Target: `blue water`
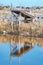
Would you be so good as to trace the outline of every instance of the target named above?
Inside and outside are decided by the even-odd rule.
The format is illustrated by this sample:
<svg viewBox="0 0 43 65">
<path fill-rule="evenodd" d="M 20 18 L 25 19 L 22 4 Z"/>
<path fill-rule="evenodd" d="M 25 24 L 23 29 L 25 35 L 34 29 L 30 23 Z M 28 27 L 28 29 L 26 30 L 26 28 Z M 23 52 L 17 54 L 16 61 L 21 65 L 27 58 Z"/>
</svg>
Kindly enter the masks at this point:
<svg viewBox="0 0 43 65">
<path fill-rule="evenodd" d="M 33 48 L 27 52 L 20 56 L 20 63 L 18 63 L 18 57 L 14 56 L 12 56 L 12 63 L 10 63 L 10 44 L 8 43 L 4 44 L 6 43 L 2 44 L 0 42 L 0 65 L 43 65 L 43 48 L 40 47 L 36 45 L 35 44 L 34 48 Z"/>
</svg>

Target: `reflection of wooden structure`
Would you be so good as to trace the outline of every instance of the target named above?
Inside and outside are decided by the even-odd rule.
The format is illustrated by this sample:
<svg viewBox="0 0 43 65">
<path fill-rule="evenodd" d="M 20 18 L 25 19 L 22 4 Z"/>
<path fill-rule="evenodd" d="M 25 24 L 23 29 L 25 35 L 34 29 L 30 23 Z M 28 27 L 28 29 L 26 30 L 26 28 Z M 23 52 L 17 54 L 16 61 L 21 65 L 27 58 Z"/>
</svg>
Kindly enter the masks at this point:
<svg viewBox="0 0 43 65">
<path fill-rule="evenodd" d="M 11 51 L 11 55 L 15 56 L 13 55 L 18 56 L 19 56 L 28 51 L 31 49 L 32 49 L 32 45 L 30 43 L 30 46 L 23 45 L 25 46 L 21 48 L 20 49 L 20 54 L 18 49 L 17 51 L 16 51 L 12 53 Z"/>
<path fill-rule="evenodd" d="M 5 42 L 9 42 L 10 43 L 10 61 L 12 61 L 12 56 L 17 56 L 17 57 L 20 57 L 20 55 L 22 55 L 24 53 L 30 50 L 33 48 L 34 44 L 38 44 L 39 46 L 43 46 L 43 38 L 35 38 L 36 37 L 20 36 L 20 46 L 22 45 L 25 45 L 23 47 L 20 47 L 20 49 L 17 48 L 17 46 L 15 46 L 16 44 L 19 45 L 19 35 L 11 35 L 11 34 L 9 35 L 9 34 L 6 34 L 6 35 L 0 35 L 0 42 L 5 43 Z M 16 48 L 18 49 L 18 50 L 16 50 L 14 53 L 12 53 L 12 48 L 15 50 Z M 29 46 L 27 44 L 29 44 Z M 14 48 L 14 46 L 16 47 Z M 19 50 L 21 51 L 19 52 Z M 19 46 L 18 46 L 19 47 Z"/>
</svg>

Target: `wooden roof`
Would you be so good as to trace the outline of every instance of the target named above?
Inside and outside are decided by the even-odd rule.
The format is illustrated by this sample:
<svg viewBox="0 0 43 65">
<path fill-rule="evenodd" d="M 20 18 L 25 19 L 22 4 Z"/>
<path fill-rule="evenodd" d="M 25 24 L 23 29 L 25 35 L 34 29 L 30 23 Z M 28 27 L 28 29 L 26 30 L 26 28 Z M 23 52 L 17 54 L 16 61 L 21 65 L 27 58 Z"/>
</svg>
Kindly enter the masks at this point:
<svg viewBox="0 0 43 65">
<path fill-rule="evenodd" d="M 11 12 L 18 14 L 22 13 L 21 14 L 22 16 L 28 18 L 33 18 L 33 16 L 23 11 L 17 10 L 11 10 Z"/>
</svg>

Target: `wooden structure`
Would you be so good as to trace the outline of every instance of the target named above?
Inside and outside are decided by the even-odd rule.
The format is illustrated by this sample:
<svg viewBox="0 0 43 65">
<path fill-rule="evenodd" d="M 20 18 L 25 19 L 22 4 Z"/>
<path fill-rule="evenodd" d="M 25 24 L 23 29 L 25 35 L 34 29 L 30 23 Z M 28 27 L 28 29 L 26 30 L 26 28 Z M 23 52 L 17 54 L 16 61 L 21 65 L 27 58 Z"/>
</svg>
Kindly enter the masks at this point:
<svg viewBox="0 0 43 65">
<path fill-rule="evenodd" d="M 23 18 L 24 16 L 24 18 L 26 22 L 31 21 L 32 23 L 34 16 L 32 16 L 32 15 L 25 12 L 26 11 L 16 10 L 11 10 L 12 13 L 16 13 L 19 17 L 20 14 Z"/>
</svg>

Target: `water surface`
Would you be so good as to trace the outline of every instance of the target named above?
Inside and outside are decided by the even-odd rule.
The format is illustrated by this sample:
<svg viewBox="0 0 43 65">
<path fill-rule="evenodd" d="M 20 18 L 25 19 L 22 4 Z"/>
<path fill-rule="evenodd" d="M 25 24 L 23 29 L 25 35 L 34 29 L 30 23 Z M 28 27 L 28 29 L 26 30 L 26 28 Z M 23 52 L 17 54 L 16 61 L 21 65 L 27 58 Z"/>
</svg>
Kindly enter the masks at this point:
<svg viewBox="0 0 43 65">
<path fill-rule="evenodd" d="M 20 45 L 27 43 L 31 44 L 32 45 L 30 50 L 29 48 L 26 52 L 22 52 L 24 53 L 19 56 L 13 55 L 15 56 L 11 55 L 13 56 L 10 56 L 10 44 L 12 40 L 13 45 L 18 44 L 19 44 L 19 37 L 18 36 L 14 36 L 13 34 L 13 36 L 9 35 L 5 35 L 4 37 L 4 35 L 0 35 L 0 65 L 4 65 L 2 64 L 7 65 L 43 65 L 43 38 L 36 38 L 28 37 L 20 36 Z M 24 50 L 25 50 L 25 49 L 24 48 Z M 11 63 L 10 64 L 10 62 L 11 62 Z"/>
</svg>

